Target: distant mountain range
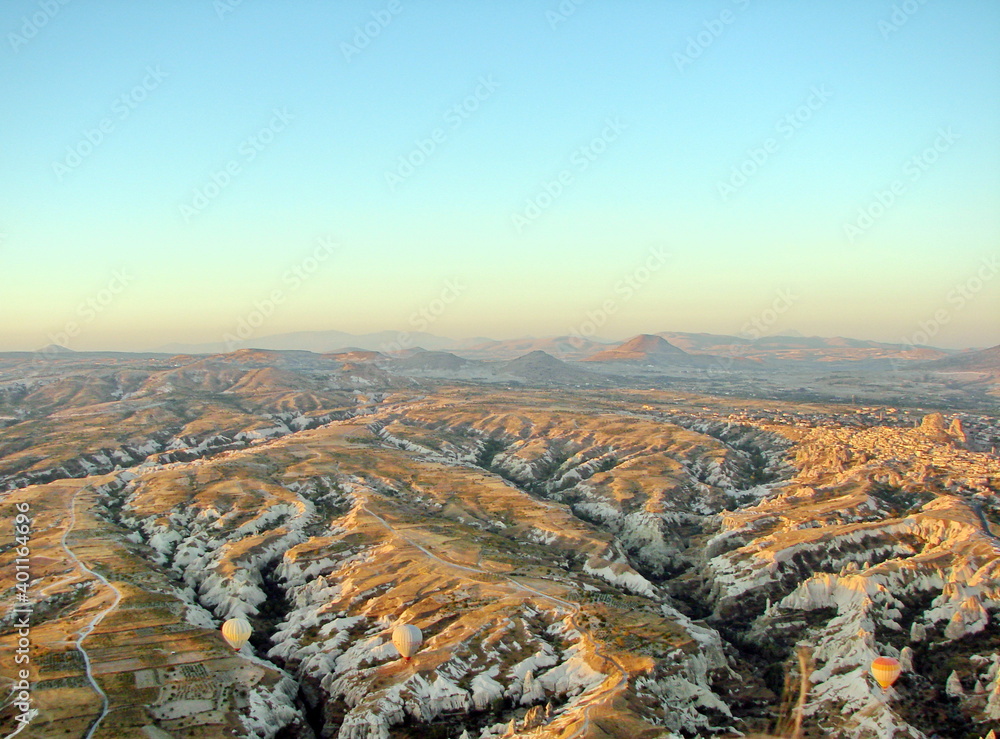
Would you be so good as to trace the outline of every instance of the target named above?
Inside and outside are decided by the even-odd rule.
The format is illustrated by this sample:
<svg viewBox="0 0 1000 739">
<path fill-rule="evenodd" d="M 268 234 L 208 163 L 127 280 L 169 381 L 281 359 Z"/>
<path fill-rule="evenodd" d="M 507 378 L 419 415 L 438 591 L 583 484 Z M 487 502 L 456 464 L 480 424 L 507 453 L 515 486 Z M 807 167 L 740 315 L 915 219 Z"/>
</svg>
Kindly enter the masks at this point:
<svg viewBox="0 0 1000 739">
<path fill-rule="evenodd" d="M 773 370 L 803 368 L 822 372 L 830 368 L 882 371 L 906 366 L 929 371 L 973 371 L 997 374 L 999 348 L 949 355 L 942 350 L 844 338 L 776 336 L 752 340 L 718 335 L 681 333 L 641 334 L 616 344 L 565 336 L 498 341 L 485 339 L 453 340 L 427 334 L 402 336 L 385 333 L 355 335 L 338 332 L 312 332 L 265 337 L 258 344 L 287 347 L 303 341 L 323 351 L 258 348 L 216 353 L 225 361 L 234 360 L 244 365 L 292 368 L 326 367 L 331 361 L 350 377 L 363 382 L 388 382 L 390 377 L 426 378 L 465 382 L 514 383 L 541 386 L 604 386 L 634 379 L 662 376 L 687 377 L 715 372 Z M 450 345 L 450 350 L 400 346 L 418 338 L 431 346 Z M 179 359 L 195 359 L 203 355 L 183 356 Z M 331 349 L 329 343 L 347 345 Z"/>
<path fill-rule="evenodd" d="M 882 359 L 931 360 L 947 356 L 951 353 L 935 347 L 906 345 L 838 337 L 768 336 L 752 339 L 739 337 L 698 333 L 661 332 L 656 335 L 663 338 L 675 346 L 693 354 L 710 354 L 728 357 L 740 357 L 753 360 L 776 359 L 825 361 Z"/>
<path fill-rule="evenodd" d="M 400 332 L 386 331 L 359 335 L 336 331 L 306 331 L 251 338 L 236 345 L 219 342 L 199 344 L 171 344 L 160 347 L 157 351 L 174 354 L 215 354 L 246 348 L 282 351 L 301 350 L 323 354 L 347 350 L 375 351 L 394 357 L 410 356 L 415 350 L 446 351 L 465 359 L 489 361 L 511 360 L 536 351 L 541 351 L 563 361 L 635 362 L 703 365 L 705 361 L 694 359 L 692 355 L 710 355 L 724 358 L 730 362 L 744 360 L 839 361 L 897 359 L 930 361 L 951 355 L 943 349 L 834 337 L 769 336 L 756 339 L 701 333 L 665 332 L 645 334 L 620 342 L 565 336 L 495 340 L 481 337 L 452 339 L 421 332 Z"/>
<path fill-rule="evenodd" d="M 968 390 L 976 403 L 1000 394 L 1000 347 L 950 355 L 940 350 L 841 338 L 807 337 L 767 337 L 755 340 L 706 334 L 641 334 L 619 343 L 607 343 L 564 336 L 497 341 L 481 338 L 459 341 L 423 334 L 424 343 L 455 345 L 451 350 L 407 346 L 411 337 L 384 333 L 359 336 L 337 332 L 313 332 L 267 337 L 258 343 L 286 348 L 242 348 L 204 353 L 206 346 L 174 347 L 195 350 L 184 353 L 125 353 L 72 351 L 51 346 L 43 352 L 0 353 L 0 368 L 20 363 L 33 373 L 84 369 L 80 386 L 70 390 L 84 397 L 115 389 L 86 382 L 86 368 L 96 361 L 113 366 L 128 366 L 131 361 L 158 374 L 140 387 L 130 377 L 117 380 L 119 394 L 169 392 L 171 388 L 194 392 L 283 393 L 279 402 L 301 410 L 321 406 L 317 398 L 329 389 L 413 388 L 429 382 L 582 389 L 667 386 L 757 397 L 779 397 L 788 393 L 805 400 L 866 397 L 900 405 L 917 385 L 937 399 L 951 400 L 949 393 Z M 322 351 L 287 348 L 301 339 Z"/>
</svg>

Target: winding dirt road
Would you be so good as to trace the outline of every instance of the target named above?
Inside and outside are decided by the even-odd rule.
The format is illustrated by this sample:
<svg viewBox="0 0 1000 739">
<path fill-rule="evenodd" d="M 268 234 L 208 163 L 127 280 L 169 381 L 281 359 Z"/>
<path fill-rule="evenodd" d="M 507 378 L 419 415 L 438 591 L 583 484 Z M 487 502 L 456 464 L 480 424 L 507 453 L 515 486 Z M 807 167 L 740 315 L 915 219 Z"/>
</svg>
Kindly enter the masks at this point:
<svg viewBox="0 0 1000 739">
<path fill-rule="evenodd" d="M 84 660 L 86 677 L 94 690 L 102 699 L 102 708 L 101 712 L 91 725 L 84 739 L 91 739 L 109 711 L 109 700 L 107 695 L 96 681 L 93 675 L 90 657 L 83 645 L 84 640 L 89 636 L 99 623 L 118 606 L 122 597 L 121 592 L 116 588 L 102 575 L 88 568 L 69 547 L 66 541 L 76 525 L 76 508 L 77 498 L 89 488 L 85 487 L 78 490 L 74 495 L 71 502 L 69 523 L 63 533 L 60 542 L 62 547 L 72 561 L 85 573 L 98 580 L 114 593 L 114 600 L 107 608 L 100 612 L 81 630 L 75 643 L 76 648 Z"/>
</svg>

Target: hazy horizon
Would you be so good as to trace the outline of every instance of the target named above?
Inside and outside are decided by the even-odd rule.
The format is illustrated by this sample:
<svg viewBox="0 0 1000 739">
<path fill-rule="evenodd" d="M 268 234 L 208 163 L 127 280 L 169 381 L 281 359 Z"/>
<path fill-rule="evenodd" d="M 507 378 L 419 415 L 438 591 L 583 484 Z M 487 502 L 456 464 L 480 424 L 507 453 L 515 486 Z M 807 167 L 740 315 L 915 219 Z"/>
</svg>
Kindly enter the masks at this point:
<svg viewBox="0 0 1000 739">
<path fill-rule="evenodd" d="M 296 331 L 426 332 L 450 338 L 593 335 L 612 341 L 669 330 L 743 336 L 796 333 L 959 348 L 1000 345 L 1000 46 L 1000 5 L 972 0 L 950 3 L 847 2 L 826 6 L 776 6 L 744 0 L 713 2 L 543 2 L 410 4 L 404 0 L 294 6 L 234 0 L 155 6 L 112 0 L 94 4 L 15 0 L 0 7 L 7 146 L 0 150 L 0 263 L 6 294 L 0 313 L 0 351 L 33 351 L 55 342 L 76 350 L 149 350 L 166 344 L 219 342 L 252 322 L 249 339 Z"/>
<path fill-rule="evenodd" d="M 429 332 L 389 329 L 360 333 L 356 333 L 334 329 L 320 329 L 255 335 L 248 339 L 243 340 L 236 334 L 225 333 L 220 340 L 196 341 L 155 342 L 136 346 L 100 346 L 75 348 L 71 351 L 83 352 L 168 353 L 181 350 L 176 347 L 200 347 L 206 353 L 216 353 L 214 349 L 206 348 L 215 343 L 220 345 L 219 351 L 223 352 L 243 348 L 259 348 L 269 351 L 286 351 L 282 349 L 269 349 L 255 345 L 255 339 L 262 345 L 276 338 L 304 334 L 340 333 L 361 338 L 372 335 L 385 334 L 389 335 L 384 351 L 391 353 L 414 348 L 428 349 L 420 344 L 420 336 L 425 335 L 441 340 L 460 342 L 480 340 L 487 342 L 541 341 L 565 337 L 578 338 L 579 334 L 549 334 L 545 335 L 521 334 L 506 336 L 466 335 L 446 335 Z M 990 348 L 994 345 L 966 346 L 943 346 L 936 344 L 912 344 L 861 337 L 836 335 L 824 336 L 804 334 L 792 328 L 785 332 L 752 336 L 736 334 L 715 334 L 711 332 L 692 332 L 670 329 L 640 331 L 634 334 L 606 336 L 601 334 L 585 337 L 592 342 L 613 345 L 618 345 L 638 336 L 670 333 L 695 335 L 702 334 L 753 341 L 759 339 L 797 338 L 804 339 L 847 339 L 937 349 L 956 352 L 980 350 Z M 46 345 L 28 348 L 0 349 L 0 353 L 40 352 L 53 347 L 71 348 L 54 341 Z M 296 351 L 314 351 L 309 348 Z"/>
</svg>

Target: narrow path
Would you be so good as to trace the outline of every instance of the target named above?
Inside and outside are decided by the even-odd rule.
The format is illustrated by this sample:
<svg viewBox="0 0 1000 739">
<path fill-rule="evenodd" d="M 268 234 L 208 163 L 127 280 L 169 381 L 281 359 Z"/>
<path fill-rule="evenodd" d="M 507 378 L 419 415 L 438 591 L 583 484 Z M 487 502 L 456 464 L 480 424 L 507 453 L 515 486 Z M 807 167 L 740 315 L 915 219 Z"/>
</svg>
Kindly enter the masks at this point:
<svg viewBox="0 0 1000 739">
<path fill-rule="evenodd" d="M 118 606 L 122 597 L 121 592 L 116 588 L 102 575 L 88 568 L 69 547 L 66 540 L 75 527 L 76 517 L 75 511 L 77 499 L 88 487 L 80 488 L 74 495 L 70 504 L 70 518 L 68 526 L 64 531 L 60 541 L 62 547 L 69 557 L 82 571 L 98 580 L 115 594 L 113 602 L 104 610 L 98 613 L 79 633 L 75 646 L 84 659 L 86 676 L 94 691 L 102 698 L 102 711 L 91 725 L 84 739 L 90 739 L 95 733 L 100 724 L 109 712 L 109 700 L 107 695 L 99 685 L 94 678 L 89 654 L 83 646 L 83 642 L 100 622 Z"/>
<path fill-rule="evenodd" d="M 593 708 L 612 694 L 624 689 L 628 682 L 628 671 L 614 659 L 601 651 L 593 637 L 579 625 L 576 619 L 582 609 L 581 605 L 545 593 L 505 575 L 499 575 L 513 588 L 530 593 L 557 605 L 570 610 L 569 620 L 573 627 L 589 645 L 595 655 L 613 667 L 618 672 L 619 678 L 614 684 L 596 691 L 579 702 L 575 708 L 583 708 L 583 723 L 568 739 L 577 739 L 583 736 L 589 731 L 591 722 L 590 713 Z M 501 574 L 482 569 L 452 562 L 437 555 L 403 535 L 391 524 L 363 504 L 361 510 L 378 521 L 396 537 L 419 550 L 433 560 L 447 566 L 474 573 L 495 576 Z M 603 686 L 608 682 L 607 678 L 601 685 Z"/>
</svg>

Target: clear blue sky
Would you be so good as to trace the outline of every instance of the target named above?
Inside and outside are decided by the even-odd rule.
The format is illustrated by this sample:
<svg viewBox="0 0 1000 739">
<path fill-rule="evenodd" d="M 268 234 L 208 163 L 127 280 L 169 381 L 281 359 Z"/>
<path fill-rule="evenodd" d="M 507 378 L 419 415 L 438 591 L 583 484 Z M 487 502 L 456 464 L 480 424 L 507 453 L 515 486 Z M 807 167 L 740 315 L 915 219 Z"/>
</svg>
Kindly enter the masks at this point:
<svg viewBox="0 0 1000 739">
<path fill-rule="evenodd" d="M 420 311 L 439 310 L 425 330 L 445 336 L 562 335 L 594 320 L 606 338 L 666 330 L 737 334 L 750 321 L 767 316 L 766 330 L 899 341 L 928 328 L 929 343 L 954 347 L 1000 344 L 1000 275 L 990 261 L 1000 250 L 1000 5 L 992 1 L 692 2 L 557 0 L 310 2 L 180 0 L 176 2 L 6 0 L 0 8 L 0 100 L 3 107 L 0 191 L 0 350 L 38 348 L 58 338 L 73 349 L 146 349 L 170 342 L 217 341 L 251 318 L 254 336 L 293 330 L 413 330 Z M 893 18 L 893 5 L 916 11 Z"/>
</svg>

